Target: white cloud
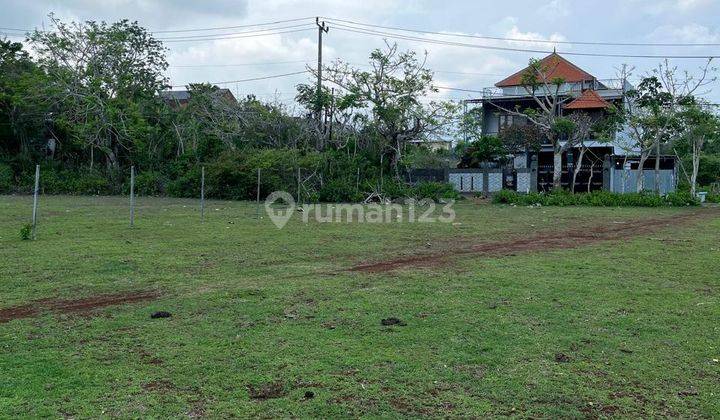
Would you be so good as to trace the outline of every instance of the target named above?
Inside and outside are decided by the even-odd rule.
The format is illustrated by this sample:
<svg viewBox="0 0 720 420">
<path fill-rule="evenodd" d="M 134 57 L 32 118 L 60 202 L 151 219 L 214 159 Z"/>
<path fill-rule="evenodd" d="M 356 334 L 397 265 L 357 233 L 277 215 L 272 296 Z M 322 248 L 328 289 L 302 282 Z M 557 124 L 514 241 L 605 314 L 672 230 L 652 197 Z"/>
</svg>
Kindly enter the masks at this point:
<svg viewBox="0 0 720 420">
<path fill-rule="evenodd" d="M 547 49 L 559 46 L 558 42 L 562 42 L 567 40 L 563 35 L 556 32 L 548 36 L 543 36 L 542 34 L 534 32 L 523 32 L 515 25 L 504 34 L 506 38 L 518 39 L 522 41 L 511 41 L 510 44 L 531 47 L 543 47 Z M 534 41 L 553 41 L 551 42 L 532 42 Z"/>
<path fill-rule="evenodd" d="M 689 43 L 713 43 L 720 42 L 720 33 L 700 24 L 695 23 L 692 23 L 681 26 L 677 26 L 665 25 L 658 28 L 648 36 L 648 39 Z"/>
<path fill-rule="evenodd" d="M 546 4 L 545 4 L 538 9 L 539 14 L 547 19 L 553 19 L 562 18 L 566 17 L 570 15 L 570 10 L 568 5 L 565 0 L 553 0 Z"/>
<path fill-rule="evenodd" d="M 623 6 L 637 13 L 638 12 L 645 14 L 654 15 L 678 13 L 688 13 L 697 11 L 713 4 L 713 0 L 659 0 L 651 2 L 644 0 L 629 0 Z"/>
<path fill-rule="evenodd" d="M 675 5 L 678 9 L 686 11 L 705 6 L 712 4 L 712 0 L 676 0 Z"/>
</svg>

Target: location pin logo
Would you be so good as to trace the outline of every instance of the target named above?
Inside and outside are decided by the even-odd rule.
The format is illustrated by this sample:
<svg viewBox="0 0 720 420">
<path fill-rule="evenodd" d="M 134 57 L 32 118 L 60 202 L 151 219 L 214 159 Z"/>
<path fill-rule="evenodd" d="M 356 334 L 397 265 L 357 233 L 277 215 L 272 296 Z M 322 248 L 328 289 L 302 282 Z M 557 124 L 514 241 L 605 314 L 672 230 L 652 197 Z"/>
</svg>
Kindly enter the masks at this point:
<svg viewBox="0 0 720 420">
<path fill-rule="evenodd" d="M 284 191 L 274 191 L 265 199 L 265 210 L 271 220 L 278 229 L 282 229 L 290 219 L 295 210 L 296 204 L 292 195 Z M 277 202 L 282 202 L 287 203 L 288 208 L 284 210 L 277 210 L 271 206 Z"/>
</svg>

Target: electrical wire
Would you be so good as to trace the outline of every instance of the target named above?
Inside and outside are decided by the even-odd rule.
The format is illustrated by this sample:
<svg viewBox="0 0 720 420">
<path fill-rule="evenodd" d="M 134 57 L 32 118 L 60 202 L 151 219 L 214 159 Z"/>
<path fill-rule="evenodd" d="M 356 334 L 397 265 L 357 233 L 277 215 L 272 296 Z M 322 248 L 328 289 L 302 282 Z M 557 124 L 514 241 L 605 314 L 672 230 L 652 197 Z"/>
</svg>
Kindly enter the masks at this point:
<svg viewBox="0 0 720 420">
<path fill-rule="evenodd" d="M 193 38 L 187 39 L 182 39 L 160 40 L 164 43 L 190 42 L 197 41 L 212 41 L 216 40 L 237 39 L 259 37 L 292 33 L 304 32 L 305 31 L 313 30 L 313 28 L 308 28 L 304 29 L 298 29 L 282 31 L 263 33 L 255 33 L 246 35 L 232 36 L 212 38 L 207 38 L 197 39 Z"/>
<path fill-rule="evenodd" d="M 331 23 L 338 24 L 338 22 L 361 26 L 393 30 L 416 33 L 479 39 L 512 42 L 530 42 L 554 44 L 566 44 L 612 46 L 637 46 L 660 47 L 682 47 L 705 46 L 720 46 L 720 43 L 633 43 L 619 42 L 597 41 L 573 41 L 533 40 L 518 38 L 496 37 L 465 34 L 460 34 L 422 30 L 404 28 L 400 27 L 385 26 L 329 17 L 321 17 Z"/>
<path fill-rule="evenodd" d="M 435 88 L 442 90 L 446 90 L 457 91 L 473 93 L 484 93 L 483 91 L 477 90 L 459 88 L 442 86 L 432 86 Z"/>
<path fill-rule="evenodd" d="M 306 20 L 314 22 L 315 17 L 304 17 L 300 18 L 297 18 L 250 24 L 217 27 L 185 29 L 177 30 L 164 30 L 148 31 L 155 34 L 166 33 L 178 33 L 201 32 L 205 32 L 219 30 L 235 29 L 265 26 L 275 25 Z M 27 32 L 32 32 L 36 29 L 25 29 L 4 27 L 0 27 L 0 30 L 6 30 L 26 33 Z"/>
<path fill-rule="evenodd" d="M 285 23 L 301 21 L 306 20 L 310 20 L 314 22 L 315 17 L 305 17 L 299 18 L 282 20 L 253 24 L 240 25 L 219 27 L 203 28 L 192 29 L 174 30 L 170 30 L 150 31 L 153 33 L 173 33 L 196 32 L 211 31 L 215 30 L 236 29 L 242 28 L 273 25 Z"/>
<path fill-rule="evenodd" d="M 267 76 L 237 80 L 216 82 L 206 82 L 212 85 L 217 85 L 238 83 L 256 81 L 270 79 L 285 77 L 303 74 L 308 73 L 308 70 L 303 70 L 303 71 Z M 186 83 L 188 84 L 176 85 L 170 85 L 171 88 L 179 87 L 183 87 L 193 83 Z"/>
<path fill-rule="evenodd" d="M 202 35 L 188 35 L 168 37 L 161 37 L 156 39 L 163 41 L 173 40 L 180 39 L 199 39 L 215 37 L 221 37 L 246 34 L 267 32 L 279 30 L 291 29 L 296 28 L 305 27 L 310 30 L 307 23 L 285 26 L 254 30 L 237 32 L 227 33 L 210 34 Z"/>
<path fill-rule="evenodd" d="M 379 36 L 394 39 L 413 41 L 422 43 L 440 45 L 471 48 L 504 51 L 524 52 L 529 53 L 549 54 L 555 51 L 505 47 L 462 43 L 460 42 L 431 39 L 378 31 L 354 28 L 349 26 L 336 24 L 335 30 L 350 32 L 374 36 Z M 558 52 L 556 54 L 572 56 L 604 57 L 625 58 L 676 59 L 711 59 L 717 57 L 708 55 L 647 55 L 625 54 L 593 53 L 571 52 Z"/>
<path fill-rule="evenodd" d="M 268 62 L 243 63 L 231 64 L 208 64 L 186 65 L 170 65 L 169 68 L 193 68 L 216 67 L 237 67 L 252 66 L 275 65 L 297 63 L 307 63 L 308 60 L 294 60 L 290 61 Z"/>
</svg>

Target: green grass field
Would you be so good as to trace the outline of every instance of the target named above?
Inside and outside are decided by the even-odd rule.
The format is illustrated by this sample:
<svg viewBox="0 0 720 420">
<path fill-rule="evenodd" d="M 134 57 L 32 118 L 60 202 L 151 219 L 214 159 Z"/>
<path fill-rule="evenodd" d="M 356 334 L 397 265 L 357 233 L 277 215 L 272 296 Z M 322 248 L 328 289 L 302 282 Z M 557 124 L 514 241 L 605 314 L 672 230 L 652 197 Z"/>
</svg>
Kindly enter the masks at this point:
<svg viewBox="0 0 720 420">
<path fill-rule="evenodd" d="M 458 203 L 456 224 L 419 224 L 301 223 L 297 216 L 280 231 L 266 217 L 256 221 L 254 203 L 209 202 L 204 225 L 200 223 L 196 200 L 139 198 L 135 228 L 128 228 L 127 199 L 108 197 L 42 197 L 37 241 L 20 241 L 19 230 L 30 217 L 32 198 L 1 196 L 0 201 L 0 325 L 0 417 L 347 417 L 487 416 L 552 417 L 657 416 L 720 417 L 720 213 L 715 209 L 530 208 Z M 350 271 L 354 265 L 420 254 L 449 256 L 480 243 L 503 243 L 536 232 L 552 233 L 605 226 L 628 230 L 617 240 L 588 241 L 500 254 L 467 252 L 459 257 L 382 272 Z M 692 219 L 632 233 L 632 225 L 639 219 L 679 220 L 696 211 Z M 381 318 L 397 317 L 407 325 L 381 326 Z M 170 311 L 172 318 L 150 319 L 155 311 Z M 93 308 L 91 301 L 107 301 Z"/>
</svg>

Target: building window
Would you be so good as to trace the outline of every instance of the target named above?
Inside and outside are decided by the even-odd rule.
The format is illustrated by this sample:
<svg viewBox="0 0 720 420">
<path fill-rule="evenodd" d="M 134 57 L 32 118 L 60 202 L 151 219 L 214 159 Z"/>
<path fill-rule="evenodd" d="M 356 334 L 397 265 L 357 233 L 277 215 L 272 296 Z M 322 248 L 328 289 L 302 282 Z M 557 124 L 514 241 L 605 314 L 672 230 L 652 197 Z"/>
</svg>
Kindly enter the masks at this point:
<svg viewBox="0 0 720 420">
<path fill-rule="evenodd" d="M 508 114 L 499 114 L 499 129 L 501 130 L 508 127 L 515 125 L 517 126 L 522 125 L 526 125 L 527 117 Z"/>
</svg>

